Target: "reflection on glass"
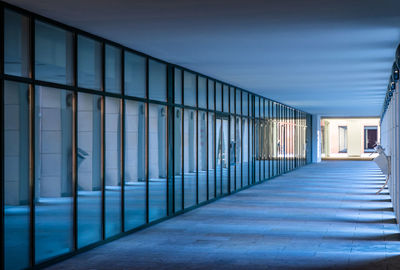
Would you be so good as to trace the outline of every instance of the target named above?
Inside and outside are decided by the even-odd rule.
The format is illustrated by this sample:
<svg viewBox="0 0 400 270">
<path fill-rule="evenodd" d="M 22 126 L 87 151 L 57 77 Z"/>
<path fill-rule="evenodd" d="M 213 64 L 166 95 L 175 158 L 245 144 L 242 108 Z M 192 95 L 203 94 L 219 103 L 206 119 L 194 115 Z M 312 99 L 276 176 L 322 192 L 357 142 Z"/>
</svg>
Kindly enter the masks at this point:
<svg viewBox="0 0 400 270">
<path fill-rule="evenodd" d="M 71 33 L 62 29 L 39 21 L 35 21 L 35 69 L 36 79 L 63 84 L 73 84 L 73 37 Z"/>
<path fill-rule="evenodd" d="M 175 117 L 174 122 L 174 180 L 175 178 L 174 184 L 174 188 L 175 212 L 182 210 L 182 192 L 183 188 L 182 173 L 183 173 L 182 166 L 182 144 L 183 146 L 182 139 L 182 109 L 178 108 L 175 108 L 174 117 Z"/>
<path fill-rule="evenodd" d="M 226 195 L 229 191 L 229 131 L 229 123 L 227 118 L 223 118 L 222 121 L 221 140 L 222 140 L 221 144 L 221 148 L 219 149 L 218 150 L 220 154 L 221 161 L 222 179 L 222 193 Z"/>
<path fill-rule="evenodd" d="M 208 113 L 208 179 L 209 187 L 208 189 L 209 199 L 215 198 L 216 194 L 216 190 L 215 187 L 216 183 L 215 179 L 216 175 L 215 166 L 215 137 L 214 114 L 212 113 Z"/>
<path fill-rule="evenodd" d="M 40 262 L 46 259 L 72 251 L 73 238 L 72 231 L 72 211 L 73 207 L 72 190 L 72 129 L 73 115 L 72 111 L 73 93 L 69 91 L 38 86 L 36 87 L 35 108 L 35 206 L 35 248 L 36 262 Z"/>
<path fill-rule="evenodd" d="M 161 101 L 166 101 L 167 97 L 166 88 L 166 81 L 167 83 L 166 74 L 167 72 L 166 65 L 160 62 L 152 60 L 149 60 L 149 99 Z"/>
<path fill-rule="evenodd" d="M 78 106 L 77 115 L 78 121 L 77 140 L 78 144 L 77 155 L 78 183 L 78 196 L 77 200 L 78 204 L 78 247 L 82 247 L 101 240 L 102 236 L 102 208 L 101 179 L 101 97 L 94 95 L 82 93 L 78 93 Z"/>
<path fill-rule="evenodd" d="M 242 127 L 243 145 L 242 143 L 243 150 L 243 154 L 242 175 L 242 182 L 243 187 L 248 185 L 249 183 L 249 145 L 248 134 L 249 130 L 248 123 L 248 119 L 243 117 L 242 122 Z"/>
<path fill-rule="evenodd" d="M 149 222 L 166 216 L 167 212 L 166 210 L 167 200 L 167 170 L 166 166 L 167 150 L 166 144 L 167 120 L 167 107 L 161 105 L 149 104 L 149 143 L 149 168 Z"/>
<path fill-rule="evenodd" d="M 23 269 L 29 267 L 29 244 L 30 224 L 29 181 L 29 113 L 28 96 L 29 86 L 26 84 L 4 81 L 4 127 L 4 157 L 3 161 L 4 169 L 4 205 L 5 203 L 4 214 L 5 269 Z"/>
<path fill-rule="evenodd" d="M 197 194 L 196 185 L 196 134 L 197 130 L 196 123 L 196 111 L 192 110 L 185 110 L 184 113 L 184 207 L 187 208 L 196 204 L 196 198 Z"/>
<path fill-rule="evenodd" d="M 260 133 L 259 120 L 256 120 L 254 130 L 255 128 L 254 134 L 255 132 L 254 141 L 254 149 L 255 155 L 254 153 L 255 160 L 254 164 L 255 168 L 254 167 L 255 175 L 255 182 L 259 182 L 260 178 L 260 149 Z"/>
<path fill-rule="evenodd" d="M 192 73 L 185 71 L 184 72 L 184 104 L 188 106 L 192 106 L 195 107 L 196 105 L 196 75 Z"/>
<path fill-rule="evenodd" d="M 120 49 L 113 46 L 107 45 L 106 44 L 105 53 L 105 71 L 106 79 L 105 77 L 106 91 L 108 92 L 121 94 L 121 56 L 122 54 Z"/>
<path fill-rule="evenodd" d="M 147 97 L 146 96 L 146 58 L 130 52 L 125 51 L 125 56 L 124 63 L 125 67 L 124 74 L 125 86 L 124 90 L 126 95 L 143 98 Z"/>
<path fill-rule="evenodd" d="M 27 77 L 29 76 L 30 53 L 29 48 L 29 18 L 7 9 L 4 9 L 4 72 L 11 75 Z"/>
<path fill-rule="evenodd" d="M 234 116 L 230 116 L 230 130 L 229 149 L 229 160 L 230 180 L 230 191 L 234 191 L 235 189 L 235 166 L 236 162 L 235 160 L 236 156 L 235 152 L 236 148 L 235 133 L 235 120 Z"/>
<path fill-rule="evenodd" d="M 120 160 L 121 152 L 121 131 L 120 100 L 116 98 L 106 97 L 105 102 L 105 221 L 105 232 L 106 238 L 113 236 L 121 232 L 121 164 Z"/>
<path fill-rule="evenodd" d="M 229 112 L 229 87 L 227 85 L 223 85 L 223 111 L 225 112 Z"/>
<path fill-rule="evenodd" d="M 208 80 L 208 107 L 210 110 L 214 110 L 215 108 L 214 104 L 215 94 L 214 88 L 215 82 L 211 80 Z"/>
<path fill-rule="evenodd" d="M 240 117 L 236 117 L 236 127 L 235 125 L 236 142 L 235 146 L 236 146 L 235 154 L 236 172 L 236 188 L 237 190 L 241 188 L 242 186 L 242 180 L 241 176 L 242 166 L 242 151 L 241 153 L 242 145 L 241 122 Z"/>
<path fill-rule="evenodd" d="M 207 81 L 205 77 L 199 76 L 198 79 L 198 106 L 201 108 L 207 108 Z"/>
<path fill-rule="evenodd" d="M 215 110 L 220 111 L 222 111 L 222 87 L 221 83 L 216 83 L 215 92 Z"/>
<path fill-rule="evenodd" d="M 248 93 L 246 92 L 242 92 L 242 114 L 246 116 L 248 115 Z"/>
<path fill-rule="evenodd" d="M 241 96 L 241 92 L 238 88 L 236 91 L 236 114 L 241 114 L 241 99 L 242 101 Z"/>
<path fill-rule="evenodd" d="M 182 71 L 178 69 L 175 68 L 174 73 L 174 85 L 175 103 L 177 104 L 181 104 L 182 102 Z"/>
<path fill-rule="evenodd" d="M 249 184 L 253 184 L 254 182 L 254 164 L 253 159 L 254 161 L 253 150 L 254 145 L 253 142 L 253 130 L 254 128 L 252 119 L 249 119 L 249 158 Z"/>
<path fill-rule="evenodd" d="M 124 190 L 125 194 L 124 200 L 125 222 L 125 231 L 129 230 L 139 226 L 146 222 L 146 186 L 145 163 L 145 104 L 143 103 L 129 100 L 125 100 L 125 171 L 124 176 L 125 186 Z"/>
<path fill-rule="evenodd" d="M 78 35 L 78 86 L 80 87 L 93 89 L 100 90 L 101 86 L 102 72 L 102 60 L 101 51 L 102 47 L 101 43 L 83 36 Z"/>
<path fill-rule="evenodd" d="M 204 202 L 207 198 L 207 132 L 207 114 L 203 111 L 199 111 L 198 127 L 199 129 L 198 140 L 198 184 L 199 202 Z"/>
<path fill-rule="evenodd" d="M 230 111 L 231 113 L 235 113 L 235 88 L 231 87 L 230 88 Z"/>
</svg>

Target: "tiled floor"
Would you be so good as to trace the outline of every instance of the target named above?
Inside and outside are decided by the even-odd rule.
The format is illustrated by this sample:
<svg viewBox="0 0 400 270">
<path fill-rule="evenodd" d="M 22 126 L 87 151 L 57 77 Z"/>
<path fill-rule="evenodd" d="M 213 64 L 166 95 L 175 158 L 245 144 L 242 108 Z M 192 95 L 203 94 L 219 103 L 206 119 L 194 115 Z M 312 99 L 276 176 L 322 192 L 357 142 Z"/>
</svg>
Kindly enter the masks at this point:
<svg viewBox="0 0 400 270">
<path fill-rule="evenodd" d="M 387 189 L 380 195 L 374 194 L 384 182 L 384 177 L 373 162 L 361 161 L 332 161 L 319 164 L 313 164 L 222 199 L 213 203 L 79 255 L 51 267 L 51 269 L 400 269 L 400 238 Z"/>
</svg>

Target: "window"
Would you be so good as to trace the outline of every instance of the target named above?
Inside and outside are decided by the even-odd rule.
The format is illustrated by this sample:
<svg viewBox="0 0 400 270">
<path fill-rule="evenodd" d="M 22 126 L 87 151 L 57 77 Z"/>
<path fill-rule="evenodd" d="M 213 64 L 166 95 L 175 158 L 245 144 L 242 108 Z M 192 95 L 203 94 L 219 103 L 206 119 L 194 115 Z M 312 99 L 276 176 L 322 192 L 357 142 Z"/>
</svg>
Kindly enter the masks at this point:
<svg viewBox="0 0 400 270">
<path fill-rule="evenodd" d="M 166 88 L 166 65 L 160 62 L 152 60 L 149 60 L 149 99 L 161 101 L 166 101 L 167 97 Z"/>
<path fill-rule="evenodd" d="M 178 69 L 175 69 L 174 72 L 174 87 L 175 103 L 177 104 L 181 104 L 182 102 L 182 71 Z"/>
<path fill-rule="evenodd" d="M 71 33 L 60 28 L 38 21 L 36 21 L 35 26 L 35 65 L 36 79 L 40 80 L 69 85 L 73 83 L 73 59 L 72 55 L 73 49 L 73 38 Z"/>
<path fill-rule="evenodd" d="M 78 179 L 78 247 L 82 247 L 96 242 L 102 240 L 102 228 L 101 224 L 102 216 L 101 171 L 101 116 L 101 105 L 102 100 L 100 96 L 83 93 L 78 93 L 78 109 L 77 113 L 78 125 L 77 135 L 78 139 L 77 159 Z"/>
<path fill-rule="evenodd" d="M 37 263 L 56 256 L 72 251 L 73 245 L 73 207 L 72 184 L 72 142 L 73 134 L 72 130 L 73 112 L 72 108 L 73 100 L 73 92 L 46 87 L 38 86 L 36 88 L 35 107 L 35 180 L 35 193 L 36 197 L 35 210 L 35 254 Z"/>
<path fill-rule="evenodd" d="M 121 94 L 121 60 L 122 54 L 120 49 L 113 46 L 106 45 L 105 53 L 106 53 L 105 65 L 105 69 L 106 81 L 105 80 L 106 87 L 106 91 L 108 92 Z"/>
<path fill-rule="evenodd" d="M 4 86 L 4 113 L 3 117 L 4 139 L 4 156 L 3 160 L 4 172 L 4 202 L 5 206 L 4 213 L 5 269 L 19 269 L 28 268 L 29 264 L 30 211 L 29 194 L 29 127 L 29 115 L 28 98 L 29 85 L 15 82 L 5 81 Z"/>
<path fill-rule="evenodd" d="M 143 98 L 147 97 L 146 96 L 146 58 L 129 52 L 125 52 L 125 69 L 124 73 L 125 87 L 125 95 Z"/>
<path fill-rule="evenodd" d="M 120 161 L 121 139 L 121 127 L 120 104 L 120 100 L 115 98 L 106 97 L 105 102 L 105 220 L 105 230 L 106 238 L 113 236 L 121 232 L 121 165 Z"/>
<path fill-rule="evenodd" d="M 201 108 L 207 108 L 207 82 L 206 78 L 199 76 L 198 79 L 198 106 Z"/>
<path fill-rule="evenodd" d="M 25 77 L 29 76 L 29 69 L 30 71 L 29 63 L 30 56 L 29 47 L 29 18 L 21 15 L 12 11 L 5 9 L 4 13 L 4 67 L 5 73 L 12 75 Z"/>
<path fill-rule="evenodd" d="M 167 154 L 167 107 L 162 105 L 150 104 L 149 109 L 149 164 L 149 222 L 164 217 L 167 213 L 166 209 L 167 203 L 167 194 L 166 190 L 167 186 L 167 163 L 166 161 L 167 157 L 166 152 Z"/>
<path fill-rule="evenodd" d="M 102 47 L 101 43 L 91 39 L 79 35 L 78 38 L 78 86 L 80 87 L 92 89 L 99 90 L 101 89 L 102 77 L 102 62 L 101 51 Z"/>
<path fill-rule="evenodd" d="M 129 230 L 146 223 L 146 186 L 145 163 L 145 104 L 143 103 L 129 100 L 125 100 L 125 171 L 124 175 L 125 179 L 125 186 L 124 190 L 125 194 L 124 200 L 125 222 L 125 230 Z"/>
<path fill-rule="evenodd" d="M 184 72 L 184 104 L 186 105 L 195 107 L 196 105 L 196 75 L 192 73 L 185 71 Z"/>
<path fill-rule="evenodd" d="M 377 126 L 364 126 L 364 152 L 372 152 L 377 143 L 378 135 L 378 130 Z"/>
<path fill-rule="evenodd" d="M 347 126 L 339 126 L 339 153 L 347 153 Z"/>
</svg>

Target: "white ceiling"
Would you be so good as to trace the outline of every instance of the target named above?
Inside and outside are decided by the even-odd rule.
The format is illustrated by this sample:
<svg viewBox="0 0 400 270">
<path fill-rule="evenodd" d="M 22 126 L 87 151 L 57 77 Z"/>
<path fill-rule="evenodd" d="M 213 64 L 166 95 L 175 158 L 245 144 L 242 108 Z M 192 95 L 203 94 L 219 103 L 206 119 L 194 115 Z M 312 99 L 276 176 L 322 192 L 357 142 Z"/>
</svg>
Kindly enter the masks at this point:
<svg viewBox="0 0 400 270">
<path fill-rule="evenodd" d="M 376 116 L 380 114 L 400 33 L 400 0 L 385 1 L 367 0 L 314 0 L 310 1 L 288 0 L 269 1 L 265 0 L 128 0 L 7 0 L 6 2 L 22 7 L 42 15 L 120 43 L 126 46 L 176 64 L 189 68 L 311 113 L 327 116 Z"/>
</svg>

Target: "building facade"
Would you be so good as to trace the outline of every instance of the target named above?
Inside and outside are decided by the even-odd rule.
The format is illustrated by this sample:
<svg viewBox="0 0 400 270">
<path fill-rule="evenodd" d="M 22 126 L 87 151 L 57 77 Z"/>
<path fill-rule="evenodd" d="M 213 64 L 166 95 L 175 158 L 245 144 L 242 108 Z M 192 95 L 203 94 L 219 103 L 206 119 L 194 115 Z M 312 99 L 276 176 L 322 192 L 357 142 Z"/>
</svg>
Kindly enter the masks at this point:
<svg viewBox="0 0 400 270">
<path fill-rule="evenodd" d="M 322 136 L 321 143 L 322 158 L 364 158 L 373 157 L 374 148 L 380 141 L 380 118 L 321 118 L 321 132 Z"/>
<path fill-rule="evenodd" d="M 311 159 L 311 116 L 304 112 L 215 79 L 127 48 L 115 43 L 23 10 L 1 3 L 0 7 L 2 36 L 0 50 L 2 133 L 1 200 L 1 254 L 5 269 L 20 269 L 44 265 L 134 231 L 307 164 Z"/>
</svg>

